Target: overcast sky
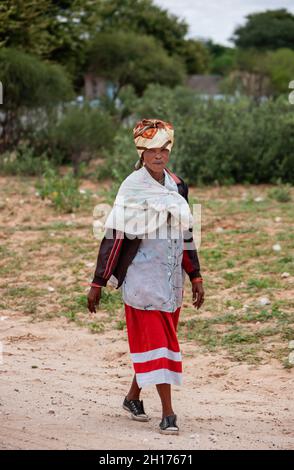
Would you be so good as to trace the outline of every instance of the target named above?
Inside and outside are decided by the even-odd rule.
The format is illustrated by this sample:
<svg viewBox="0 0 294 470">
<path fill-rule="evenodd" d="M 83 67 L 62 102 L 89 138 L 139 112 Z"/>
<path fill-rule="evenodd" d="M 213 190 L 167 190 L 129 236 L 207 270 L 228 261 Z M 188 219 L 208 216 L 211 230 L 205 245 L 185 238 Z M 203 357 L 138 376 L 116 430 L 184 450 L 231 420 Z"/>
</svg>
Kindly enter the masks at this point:
<svg viewBox="0 0 294 470">
<path fill-rule="evenodd" d="M 237 25 L 243 25 L 246 20 L 246 15 L 250 13 L 283 8 L 294 13 L 294 0 L 154 0 L 154 3 L 168 10 L 187 22 L 189 26 L 189 30 L 188 37 L 199 38 L 210 38 L 221 44 L 228 45 L 232 45 L 229 39 Z"/>
</svg>

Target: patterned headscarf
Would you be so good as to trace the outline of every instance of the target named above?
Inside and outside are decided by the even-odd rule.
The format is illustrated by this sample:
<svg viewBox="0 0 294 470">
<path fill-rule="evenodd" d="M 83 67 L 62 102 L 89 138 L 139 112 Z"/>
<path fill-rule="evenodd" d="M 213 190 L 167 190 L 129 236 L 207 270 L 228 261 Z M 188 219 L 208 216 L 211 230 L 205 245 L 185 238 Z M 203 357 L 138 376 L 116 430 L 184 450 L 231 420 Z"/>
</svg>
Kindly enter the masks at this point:
<svg viewBox="0 0 294 470">
<path fill-rule="evenodd" d="M 142 165 L 142 161 L 141 157 L 145 149 L 164 147 L 171 151 L 174 141 L 174 129 L 171 123 L 167 122 L 157 119 L 141 119 L 136 125 L 133 129 L 133 134 L 136 147 L 140 158 L 135 165 L 135 169 L 139 169 Z"/>
</svg>

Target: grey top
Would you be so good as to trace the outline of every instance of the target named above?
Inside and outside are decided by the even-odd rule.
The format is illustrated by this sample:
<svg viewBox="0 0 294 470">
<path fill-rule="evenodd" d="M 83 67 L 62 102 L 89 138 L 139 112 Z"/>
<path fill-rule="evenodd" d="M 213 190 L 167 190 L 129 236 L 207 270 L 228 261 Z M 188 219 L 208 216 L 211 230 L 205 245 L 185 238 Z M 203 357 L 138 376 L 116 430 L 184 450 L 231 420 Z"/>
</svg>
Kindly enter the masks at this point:
<svg viewBox="0 0 294 470">
<path fill-rule="evenodd" d="M 184 281 L 185 279 L 185 272 L 182 267 L 183 247 L 183 239 L 181 235 L 172 239 L 170 225 L 168 222 L 167 229 L 167 238 L 143 238 L 141 242 L 138 250 L 133 260 L 129 266 L 124 280 L 121 286 L 123 301 L 127 304 L 140 309 L 147 310 L 160 310 L 168 312 L 174 312 L 182 303 Z M 170 190 L 178 191 L 177 185 L 165 170 L 165 180 L 164 185 Z"/>
</svg>

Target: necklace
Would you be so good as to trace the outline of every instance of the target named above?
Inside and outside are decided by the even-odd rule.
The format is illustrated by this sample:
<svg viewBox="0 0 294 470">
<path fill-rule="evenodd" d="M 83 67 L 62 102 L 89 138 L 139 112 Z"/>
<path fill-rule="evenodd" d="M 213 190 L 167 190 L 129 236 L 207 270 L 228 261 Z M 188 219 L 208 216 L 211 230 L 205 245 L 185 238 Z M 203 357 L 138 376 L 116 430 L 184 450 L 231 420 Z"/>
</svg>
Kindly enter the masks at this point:
<svg viewBox="0 0 294 470">
<path fill-rule="evenodd" d="M 164 185 L 165 179 L 165 174 L 163 174 L 163 177 L 159 180 L 157 181 L 161 184 Z"/>
<path fill-rule="evenodd" d="M 165 174 L 163 171 L 163 175 L 158 181 L 153 175 L 154 180 L 155 178 L 157 182 L 163 185 L 164 185 L 165 179 Z M 148 169 L 147 170 L 150 174 L 150 171 Z M 144 166 L 146 169 L 145 165 Z"/>
<path fill-rule="evenodd" d="M 161 178 L 157 180 L 157 182 L 163 185 L 164 185 L 165 179 L 165 172 L 163 172 L 163 174 Z"/>
</svg>

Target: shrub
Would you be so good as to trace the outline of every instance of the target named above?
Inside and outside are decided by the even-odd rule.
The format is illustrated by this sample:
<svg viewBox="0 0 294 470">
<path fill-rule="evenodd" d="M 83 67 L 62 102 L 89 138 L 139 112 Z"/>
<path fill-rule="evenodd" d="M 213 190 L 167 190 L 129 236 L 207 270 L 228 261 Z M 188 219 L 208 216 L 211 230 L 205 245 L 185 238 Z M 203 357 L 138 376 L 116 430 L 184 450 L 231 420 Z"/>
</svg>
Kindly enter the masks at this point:
<svg viewBox="0 0 294 470">
<path fill-rule="evenodd" d="M 175 140 L 170 156 L 170 168 L 192 184 L 229 183 L 276 183 L 280 181 L 286 183 L 294 183 L 294 116 L 292 108 L 283 96 L 276 100 L 269 99 L 259 104 L 254 103 L 250 98 L 226 96 L 218 100 L 211 98 L 204 99 L 192 90 L 179 86 L 172 90 L 158 85 L 149 85 L 137 105 L 136 113 L 133 117 L 133 123 L 142 118 L 155 117 L 171 122 L 175 129 Z M 129 166 L 129 160 L 133 159 L 133 143 L 132 128 L 125 129 L 124 136 L 119 134 L 114 151 L 115 155 L 109 156 L 111 162 L 116 162 L 117 174 L 124 175 L 124 168 Z M 111 173 L 114 178 L 116 174 L 111 168 Z"/>
<path fill-rule="evenodd" d="M 34 149 L 29 146 L 27 142 L 22 142 L 24 143 L 19 144 L 15 151 L 7 151 L 0 155 L 0 173 L 4 175 L 40 175 L 43 173 L 49 162 L 46 154 L 36 155 Z"/>
<path fill-rule="evenodd" d="M 291 198 L 290 185 L 288 184 L 284 185 L 281 185 L 275 188 L 270 189 L 268 192 L 268 196 L 273 199 L 274 199 L 279 202 L 287 202 L 291 201 Z"/>
<path fill-rule="evenodd" d="M 80 108 L 73 106 L 68 107 L 57 126 L 51 130 L 51 138 L 54 142 L 55 146 L 59 148 L 64 157 L 63 162 L 72 162 L 75 174 L 77 174 L 79 166 L 83 160 L 87 162 L 99 152 L 106 150 L 112 149 L 113 145 L 113 141 L 117 126 L 110 115 L 106 112 L 92 108 L 87 104 Z"/>
<path fill-rule="evenodd" d="M 62 177 L 58 174 L 57 170 L 48 165 L 47 166 L 42 178 L 36 183 L 36 187 L 42 199 L 46 198 L 52 201 L 53 205 L 58 211 L 67 213 L 72 212 L 79 207 L 80 207 L 83 196 L 79 191 L 79 179 L 73 175 L 72 168 Z"/>
</svg>

